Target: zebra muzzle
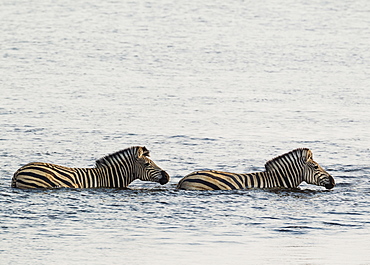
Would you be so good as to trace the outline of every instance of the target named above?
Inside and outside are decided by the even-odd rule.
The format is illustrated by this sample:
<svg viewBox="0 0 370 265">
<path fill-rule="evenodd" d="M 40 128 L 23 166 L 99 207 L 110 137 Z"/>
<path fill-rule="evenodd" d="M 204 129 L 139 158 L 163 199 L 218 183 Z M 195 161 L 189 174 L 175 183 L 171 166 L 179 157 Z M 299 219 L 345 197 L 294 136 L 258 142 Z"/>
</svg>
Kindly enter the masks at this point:
<svg viewBox="0 0 370 265">
<path fill-rule="evenodd" d="M 160 178 L 158 182 L 162 185 L 167 184 L 170 178 L 170 177 L 165 171 L 161 171 L 161 173 L 162 177 Z"/>
<path fill-rule="evenodd" d="M 335 184 L 334 178 L 330 176 L 329 179 L 329 183 L 327 183 L 324 185 L 326 189 L 330 189 L 334 188 Z"/>
</svg>

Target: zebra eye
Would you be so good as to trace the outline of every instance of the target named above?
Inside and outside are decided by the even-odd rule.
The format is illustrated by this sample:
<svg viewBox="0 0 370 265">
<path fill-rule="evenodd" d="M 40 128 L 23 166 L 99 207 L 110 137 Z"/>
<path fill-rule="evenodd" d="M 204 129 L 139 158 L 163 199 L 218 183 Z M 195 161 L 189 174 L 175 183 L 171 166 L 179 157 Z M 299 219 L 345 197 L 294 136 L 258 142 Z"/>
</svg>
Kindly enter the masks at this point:
<svg viewBox="0 0 370 265">
<path fill-rule="evenodd" d="M 151 163 L 147 162 L 143 164 L 145 165 L 143 166 L 147 166 L 146 167 L 151 165 L 149 164 Z"/>
<path fill-rule="evenodd" d="M 318 165 L 314 165 L 314 169 L 319 169 L 319 166 Z"/>
</svg>

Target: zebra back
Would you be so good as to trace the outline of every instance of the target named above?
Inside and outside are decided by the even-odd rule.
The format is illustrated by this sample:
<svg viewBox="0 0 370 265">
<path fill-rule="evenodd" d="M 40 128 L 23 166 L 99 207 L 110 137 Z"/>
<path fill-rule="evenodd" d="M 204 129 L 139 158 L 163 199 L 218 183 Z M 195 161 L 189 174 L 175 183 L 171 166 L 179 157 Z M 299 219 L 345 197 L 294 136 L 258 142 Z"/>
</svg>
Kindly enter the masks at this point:
<svg viewBox="0 0 370 265">
<path fill-rule="evenodd" d="M 79 188 L 75 177 L 76 169 L 53 164 L 47 163 L 37 162 L 33 162 L 23 166 L 15 172 L 13 177 L 11 186 L 18 188 L 53 188 L 64 187 Z"/>
<path fill-rule="evenodd" d="M 206 170 L 204 171 L 199 171 L 189 174 L 179 181 L 177 185 L 177 189 L 194 190 L 226 190 L 241 189 L 245 188 L 245 178 L 243 174 L 237 174 L 226 172 L 211 170 Z"/>
</svg>

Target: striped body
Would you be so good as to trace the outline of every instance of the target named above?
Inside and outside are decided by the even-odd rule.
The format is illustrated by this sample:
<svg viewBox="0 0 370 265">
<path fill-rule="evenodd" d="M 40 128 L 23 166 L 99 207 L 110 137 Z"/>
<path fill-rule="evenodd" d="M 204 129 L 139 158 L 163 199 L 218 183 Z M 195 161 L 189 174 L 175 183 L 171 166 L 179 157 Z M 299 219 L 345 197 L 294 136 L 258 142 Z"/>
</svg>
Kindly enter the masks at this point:
<svg viewBox="0 0 370 265">
<path fill-rule="evenodd" d="M 212 170 L 198 171 L 190 174 L 181 179 L 177 186 L 178 189 L 193 190 L 227 190 L 253 188 L 272 188 L 276 187 L 287 188 L 295 188 L 304 181 L 308 183 L 326 187 L 328 189 L 334 188 L 335 183 L 333 177 L 320 167 L 316 162 L 312 160 L 312 152 L 308 149 L 297 149 L 271 160 L 265 164 L 265 171 L 245 174 L 239 174 Z"/>
<path fill-rule="evenodd" d="M 206 170 L 204 171 L 200 171 L 194 172 L 188 175 L 179 182 L 178 188 L 182 189 L 197 190 L 232 190 L 237 189 L 256 188 L 260 188 L 283 187 L 290 188 L 297 187 L 299 183 L 294 183 L 293 181 L 285 180 L 280 178 L 276 178 L 272 175 L 270 175 L 266 172 L 259 172 L 244 174 L 238 174 L 234 173 L 211 170 Z"/>
<path fill-rule="evenodd" d="M 153 161 L 148 158 L 150 152 L 144 147 L 132 147 L 127 149 L 120 151 L 102 158 L 96 161 L 96 167 L 92 168 L 71 168 L 53 164 L 37 162 L 30 163 L 22 167 L 15 172 L 12 181 L 12 187 L 21 188 L 59 188 L 63 187 L 70 188 L 126 188 L 133 180 L 138 179 L 157 182 L 164 184 L 168 182 L 169 178 L 168 174 L 156 165 Z"/>
</svg>

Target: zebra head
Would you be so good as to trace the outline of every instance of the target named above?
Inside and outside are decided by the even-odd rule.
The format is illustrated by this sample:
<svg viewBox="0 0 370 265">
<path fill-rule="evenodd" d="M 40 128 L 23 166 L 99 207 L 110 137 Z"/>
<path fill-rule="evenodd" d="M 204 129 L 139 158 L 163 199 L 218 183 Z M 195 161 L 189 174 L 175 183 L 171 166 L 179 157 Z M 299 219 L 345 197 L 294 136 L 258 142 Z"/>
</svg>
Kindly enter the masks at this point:
<svg viewBox="0 0 370 265">
<path fill-rule="evenodd" d="M 303 177 L 303 180 L 307 183 L 325 187 L 327 189 L 331 189 L 335 186 L 335 182 L 333 177 L 321 167 L 318 163 L 313 160 L 313 156 L 312 152 L 308 149 L 303 149 L 303 151 L 306 151 L 306 157 L 307 159 L 305 163 L 305 169 Z"/>
<path fill-rule="evenodd" d="M 167 173 L 155 164 L 149 157 L 149 150 L 145 147 L 136 147 L 136 169 L 134 173 L 135 177 L 141 180 L 146 181 L 151 181 L 160 183 L 162 185 L 166 184 L 169 181 L 170 177 Z"/>
</svg>

